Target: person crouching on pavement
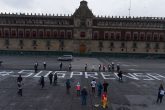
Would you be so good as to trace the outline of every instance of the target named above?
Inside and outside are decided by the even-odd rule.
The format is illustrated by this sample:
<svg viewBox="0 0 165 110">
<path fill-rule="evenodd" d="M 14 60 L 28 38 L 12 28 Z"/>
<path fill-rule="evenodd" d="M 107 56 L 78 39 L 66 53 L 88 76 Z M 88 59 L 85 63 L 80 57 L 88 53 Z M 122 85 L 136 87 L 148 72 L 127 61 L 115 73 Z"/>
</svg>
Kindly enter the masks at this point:
<svg viewBox="0 0 165 110">
<path fill-rule="evenodd" d="M 81 87 L 79 81 L 76 86 L 77 96 L 80 96 L 80 91 Z"/>
</svg>

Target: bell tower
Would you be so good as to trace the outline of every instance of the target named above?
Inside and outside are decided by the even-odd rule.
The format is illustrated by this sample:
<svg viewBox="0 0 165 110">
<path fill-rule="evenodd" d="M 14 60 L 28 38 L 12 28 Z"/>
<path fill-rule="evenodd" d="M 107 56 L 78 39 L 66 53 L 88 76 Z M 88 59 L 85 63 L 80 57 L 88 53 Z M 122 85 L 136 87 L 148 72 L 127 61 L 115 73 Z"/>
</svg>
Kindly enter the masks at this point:
<svg viewBox="0 0 165 110">
<path fill-rule="evenodd" d="M 79 39 L 75 41 L 75 45 L 77 45 L 74 47 L 80 47 L 80 48 L 76 50 L 81 53 L 84 52 L 84 53 L 89 50 L 87 49 L 90 48 L 85 45 L 89 44 L 87 45 L 89 46 L 90 42 L 90 41 L 92 38 L 92 28 L 93 20 L 94 16 L 92 12 L 88 7 L 88 2 L 84 0 L 80 2 L 80 5 L 78 9 L 77 8 L 73 15 L 72 18 L 73 16 L 74 22 L 74 39 Z"/>
</svg>

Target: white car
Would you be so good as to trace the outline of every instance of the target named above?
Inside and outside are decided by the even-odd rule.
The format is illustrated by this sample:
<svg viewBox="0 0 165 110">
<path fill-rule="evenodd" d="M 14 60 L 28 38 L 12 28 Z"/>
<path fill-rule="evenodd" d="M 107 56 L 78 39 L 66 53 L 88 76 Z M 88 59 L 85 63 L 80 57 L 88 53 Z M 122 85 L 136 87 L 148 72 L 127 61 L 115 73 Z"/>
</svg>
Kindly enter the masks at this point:
<svg viewBox="0 0 165 110">
<path fill-rule="evenodd" d="M 73 60 L 73 56 L 71 55 L 64 55 L 60 57 L 58 57 L 59 62 L 60 61 L 72 61 Z"/>
</svg>

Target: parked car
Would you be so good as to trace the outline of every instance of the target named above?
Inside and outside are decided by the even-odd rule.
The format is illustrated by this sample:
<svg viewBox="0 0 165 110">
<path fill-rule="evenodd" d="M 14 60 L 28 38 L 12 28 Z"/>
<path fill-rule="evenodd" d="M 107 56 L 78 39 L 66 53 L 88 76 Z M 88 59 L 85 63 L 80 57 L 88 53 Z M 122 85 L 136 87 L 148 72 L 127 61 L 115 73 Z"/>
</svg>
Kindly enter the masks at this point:
<svg viewBox="0 0 165 110">
<path fill-rule="evenodd" d="M 58 57 L 59 62 L 60 61 L 72 61 L 73 60 L 73 56 L 71 55 L 64 55 L 60 57 Z"/>
</svg>

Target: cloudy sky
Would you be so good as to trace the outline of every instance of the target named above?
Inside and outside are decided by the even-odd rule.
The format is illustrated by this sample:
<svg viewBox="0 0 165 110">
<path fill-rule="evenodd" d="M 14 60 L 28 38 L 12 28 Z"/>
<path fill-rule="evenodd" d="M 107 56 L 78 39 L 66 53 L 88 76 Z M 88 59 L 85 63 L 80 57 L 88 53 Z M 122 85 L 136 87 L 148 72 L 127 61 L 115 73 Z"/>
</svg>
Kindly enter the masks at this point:
<svg viewBox="0 0 165 110">
<path fill-rule="evenodd" d="M 59 14 L 73 14 L 76 8 L 78 8 L 80 0 L 0 0 L 0 12 L 21 13 L 38 13 Z M 93 11 L 94 15 L 113 16 L 127 16 L 129 15 L 129 11 L 128 11 L 130 4 L 130 0 L 85 0 L 89 2 L 88 3 L 89 8 Z M 165 0 L 131 0 L 131 16 L 144 16 L 161 17 L 165 17 Z"/>
</svg>

